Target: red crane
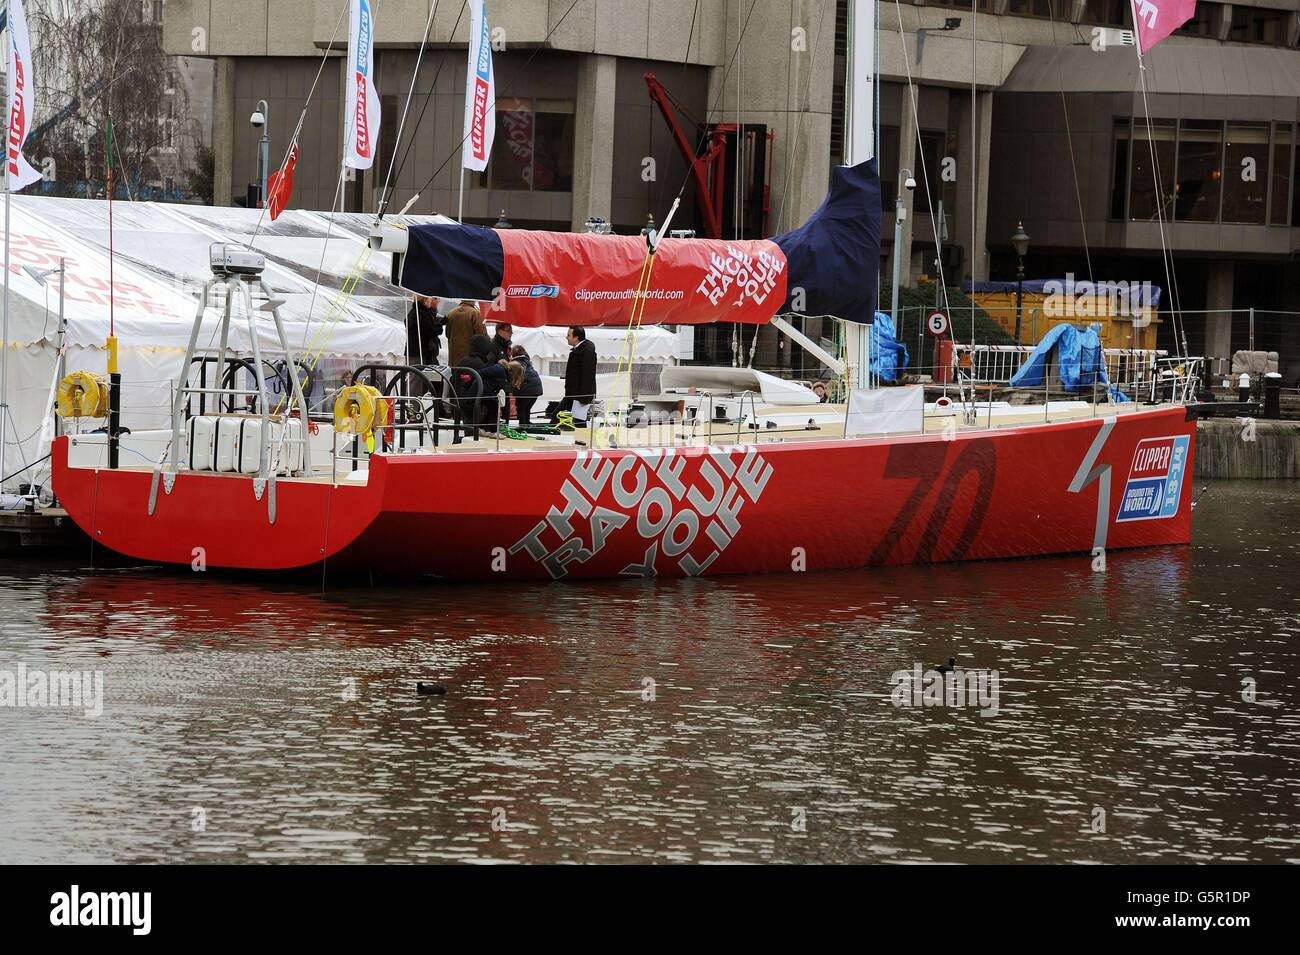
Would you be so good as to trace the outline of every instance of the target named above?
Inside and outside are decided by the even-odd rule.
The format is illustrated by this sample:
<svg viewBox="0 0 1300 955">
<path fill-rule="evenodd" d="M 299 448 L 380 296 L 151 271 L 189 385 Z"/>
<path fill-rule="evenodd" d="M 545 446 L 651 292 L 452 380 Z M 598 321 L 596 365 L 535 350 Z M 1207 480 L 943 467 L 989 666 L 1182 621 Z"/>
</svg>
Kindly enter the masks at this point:
<svg viewBox="0 0 1300 955">
<path fill-rule="evenodd" d="M 725 167 L 727 148 L 726 135 L 737 131 L 736 124 L 716 124 L 709 128 L 709 138 L 702 151 L 697 156 L 697 147 L 687 136 L 676 116 L 666 90 L 652 71 L 643 74 L 651 98 L 659 108 L 670 129 L 680 151 L 688 164 L 696 186 L 697 202 L 708 238 L 722 238 L 722 216 L 725 182 Z"/>
</svg>

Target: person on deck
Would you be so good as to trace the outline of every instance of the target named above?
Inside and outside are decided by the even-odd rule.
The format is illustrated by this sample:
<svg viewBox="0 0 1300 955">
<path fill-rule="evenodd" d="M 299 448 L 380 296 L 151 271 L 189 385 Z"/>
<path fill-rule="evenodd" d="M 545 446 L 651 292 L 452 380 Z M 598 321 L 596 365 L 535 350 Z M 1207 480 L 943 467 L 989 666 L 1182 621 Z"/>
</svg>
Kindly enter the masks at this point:
<svg viewBox="0 0 1300 955">
<path fill-rule="evenodd" d="M 511 349 L 511 357 L 507 369 L 511 376 L 512 393 L 514 397 L 518 423 L 523 427 L 531 424 L 531 411 L 535 403 L 543 395 L 543 387 L 540 376 L 532 364 L 528 354 L 522 345 L 514 345 Z"/>
<path fill-rule="evenodd" d="M 491 360 L 492 349 L 490 339 L 484 334 L 473 335 L 468 344 L 468 353 L 458 365 L 459 370 L 454 372 L 458 395 L 461 401 L 462 414 L 467 425 L 496 427 L 498 415 L 498 394 L 510 387 L 505 363 Z M 473 375 L 466 368 L 476 371 L 482 381 L 482 394 L 477 402 L 473 401 L 475 387 Z"/>
<path fill-rule="evenodd" d="M 437 365 L 440 347 L 439 337 L 443 329 L 443 323 L 438 311 L 439 300 L 435 297 L 415 296 L 407 315 L 406 324 L 408 339 L 407 354 L 409 363 L 418 366 Z"/>
<path fill-rule="evenodd" d="M 477 335 L 487 339 L 486 326 L 478 308 L 469 302 L 463 302 L 448 314 L 446 325 L 448 341 L 448 361 L 451 366 L 460 366 L 470 351 L 470 340 Z"/>
<path fill-rule="evenodd" d="M 512 338 L 513 328 L 509 323 L 496 323 L 494 334 L 491 341 L 494 360 L 507 360 L 511 359 Z"/>
<path fill-rule="evenodd" d="M 569 329 L 566 338 L 571 347 L 566 368 L 564 397 L 558 405 L 557 412 L 570 412 L 575 422 L 585 423 L 596 394 L 596 374 L 597 356 L 594 344 L 586 338 L 585 328 L 574 326 Z"/>
</svg>

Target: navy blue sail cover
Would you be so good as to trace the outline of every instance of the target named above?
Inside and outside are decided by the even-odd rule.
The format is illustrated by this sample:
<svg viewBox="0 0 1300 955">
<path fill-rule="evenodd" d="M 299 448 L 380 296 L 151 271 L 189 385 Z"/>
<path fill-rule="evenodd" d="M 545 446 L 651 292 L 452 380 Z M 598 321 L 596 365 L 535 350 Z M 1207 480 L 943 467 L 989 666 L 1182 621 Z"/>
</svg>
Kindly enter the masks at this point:
<svg viewBox="0 0 1300 955">
<path fill-rule="evenodd" d="M 403 274 L 393 276 L 393 283 L 422 295 L 434 295 L 451 299 L 491 301 L 503 282 L 504 264 L 503 248 L 496 231 L 482 226 L 449 223 L 414 227 L 408 229 L 408 251 L 405 257 Z M 394 269 L 399 265 L 395 258 Z"/>
<path fill-rule="evenodd" d="M 825 201 L 803 226 L 772 239 L 784 251 L 788 265 L 787 299 L 781 311 L 813 316 L 829 315 L 861 324 L 872 324 L 877 301 L 879 276 L 881 212 L 881 190 L 875 159 L 851 167 L 839 166 L 832 168 L 830 188 Z M 803 301 L 798 301 L 802 289 Z"/>
</svg>

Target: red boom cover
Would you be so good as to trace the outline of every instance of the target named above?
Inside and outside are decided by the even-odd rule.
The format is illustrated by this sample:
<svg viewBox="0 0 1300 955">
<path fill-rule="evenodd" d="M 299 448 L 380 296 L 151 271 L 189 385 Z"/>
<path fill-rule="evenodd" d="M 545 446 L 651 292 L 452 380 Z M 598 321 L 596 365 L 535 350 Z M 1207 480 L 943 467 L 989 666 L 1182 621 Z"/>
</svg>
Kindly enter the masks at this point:
<svg viewBox="0 0 1300 955">
<path fill-rule="evenodd" d="M 645 284 L 643 324 L 699 324 L 719 321 L 766 323 L 786 300 L 787 271 L 784 253 L 770 240 L 664 239 L 659 245 L 647 284 L 641 279 L 648 251 L 645 237 L 500 230 L 498 234 L 504 251 L 504 276 L 494 318 L 529 327 L 548 325 L 627 325 L 633 318 L 638 282 Z"/>
</svg>

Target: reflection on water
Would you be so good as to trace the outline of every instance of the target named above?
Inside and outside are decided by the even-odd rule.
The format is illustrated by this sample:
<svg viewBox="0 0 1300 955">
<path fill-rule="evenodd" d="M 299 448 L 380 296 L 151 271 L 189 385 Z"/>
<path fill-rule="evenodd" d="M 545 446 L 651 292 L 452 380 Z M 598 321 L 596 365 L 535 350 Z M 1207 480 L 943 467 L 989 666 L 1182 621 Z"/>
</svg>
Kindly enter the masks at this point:
<svg viewBox="0 0 1300 955">
<path fill-rule="evenodd" d="M 77 565 L 0 563 L 0 668 L 92 669 L 104 672 L 104 714 L 95 720 L 69 710 L 0 708 L 0 859 L 7 861 L 959 861 L 1300 861 L 1297 578 L 1300 487 L 1284 483 L 1217 483 L 1198 510 L 1195 546 L 1111 554 L 1103 574 L 1082 557 L 756 578 L 511 587 L 423 586 L 319 592 L 312 587 Z M 948 659 L 1000 672 L 1000 712 L 986 719 L 973 709 L 894 707 L 890 674 Z M 446 697 L 417 696 L 416 680 L 445 683 Z M 1257 702 L 1242 701 L 1244 679 L 1256 680 Z"/>
</svg>

